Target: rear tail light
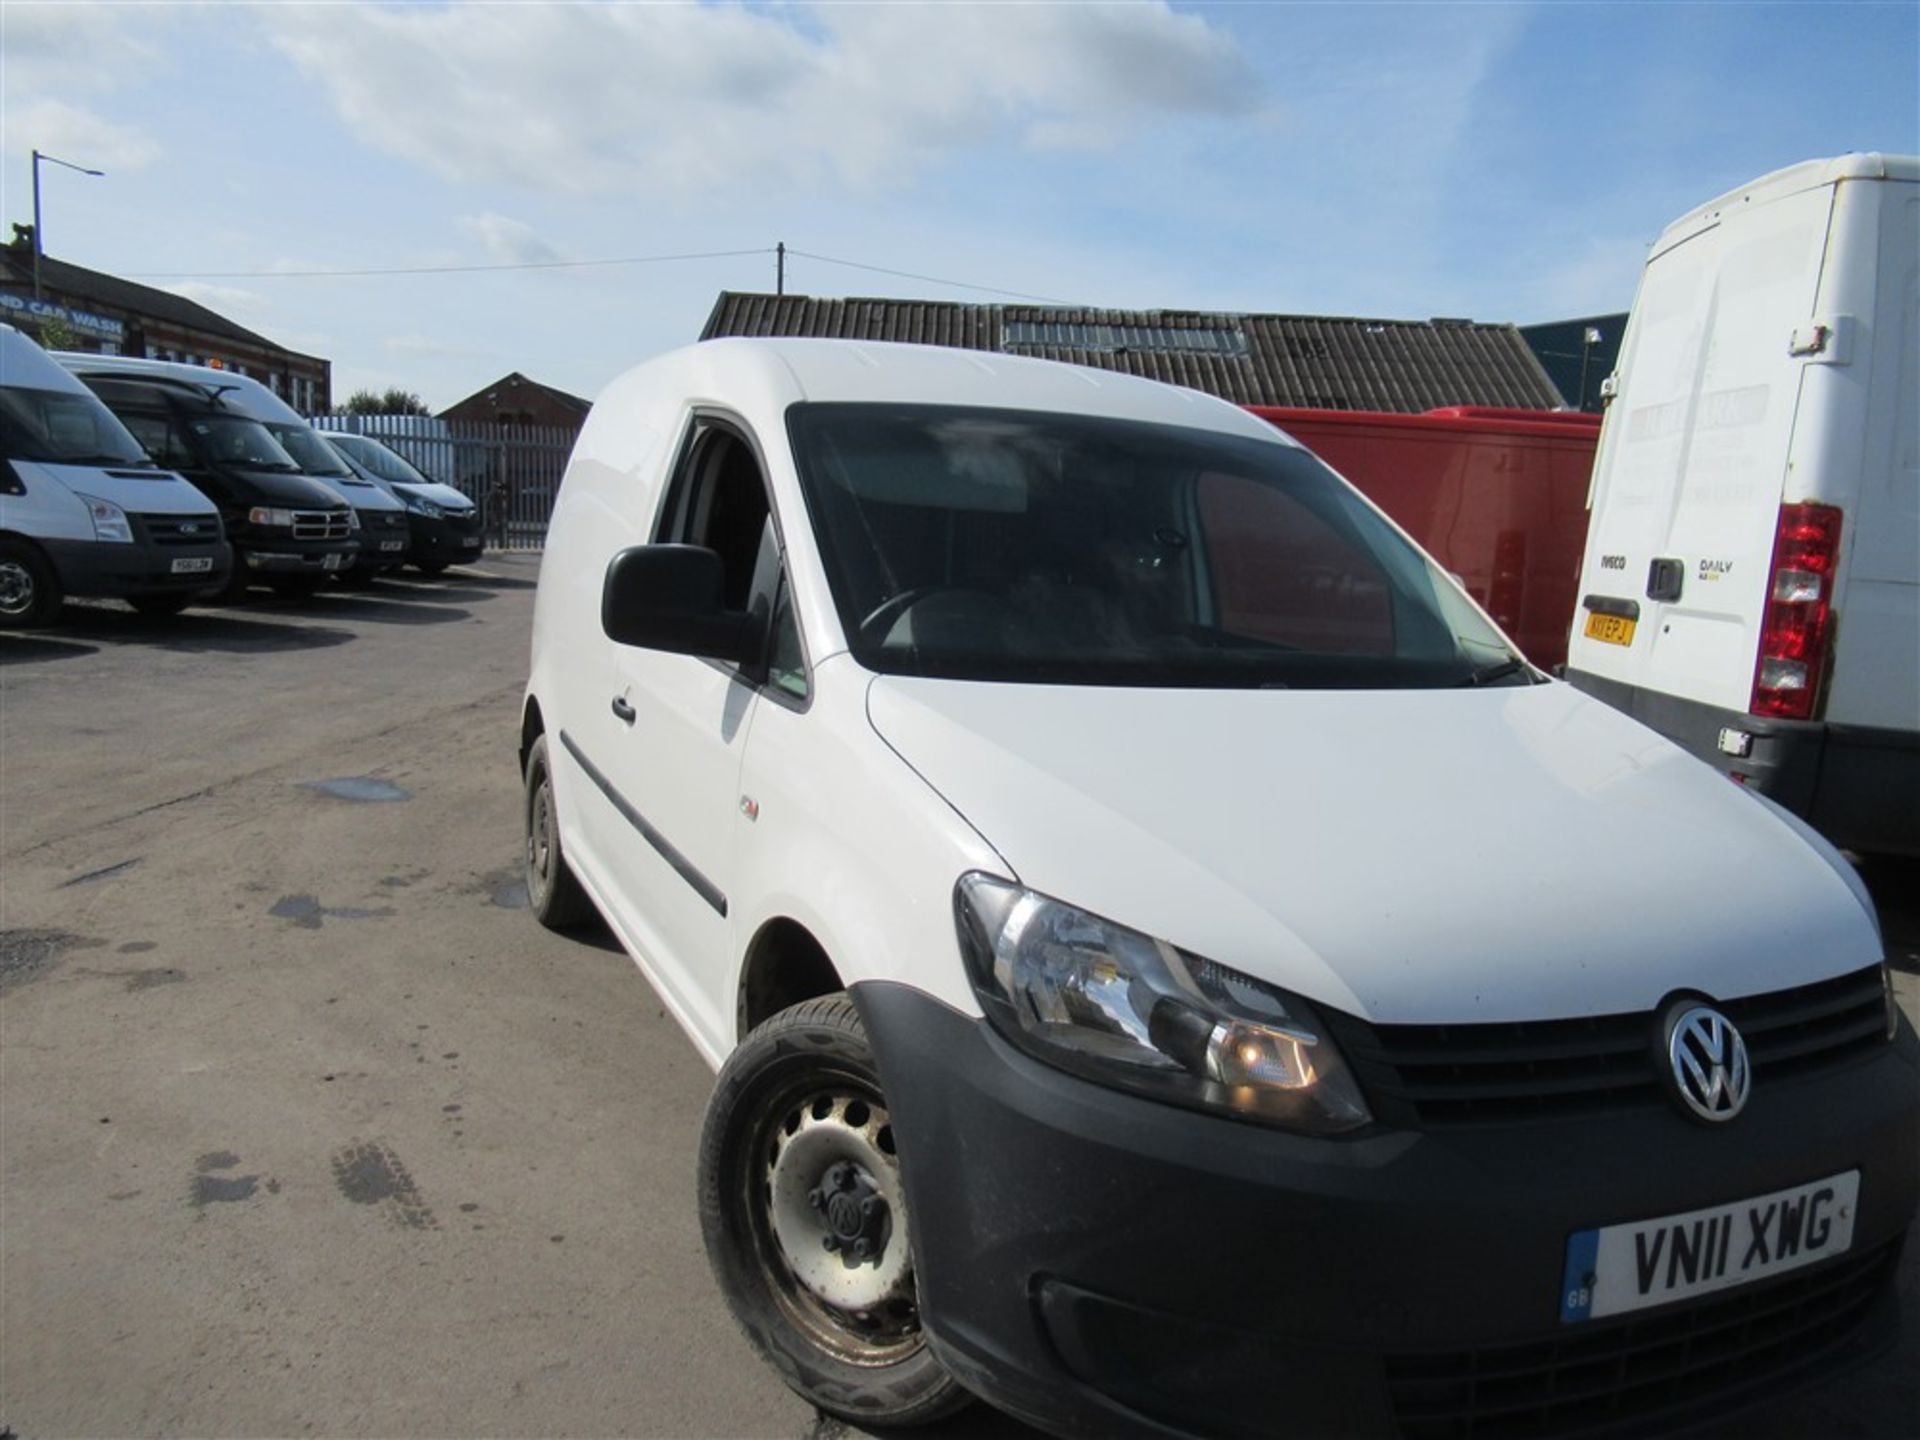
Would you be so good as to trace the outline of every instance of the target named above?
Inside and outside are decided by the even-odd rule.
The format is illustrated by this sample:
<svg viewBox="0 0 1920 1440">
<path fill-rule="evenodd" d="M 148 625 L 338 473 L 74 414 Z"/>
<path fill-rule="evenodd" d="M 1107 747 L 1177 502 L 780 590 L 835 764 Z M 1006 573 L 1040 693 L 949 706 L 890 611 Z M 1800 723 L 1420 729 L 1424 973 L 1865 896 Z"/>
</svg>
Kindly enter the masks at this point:
<svg viewBox="0 0 1920 1440">
<path fill-rule="evenodd" d="M 1831 622 L 1831 604 L 1841 526 L 1841 511 L 1835 507 L 1807 503 L 1781 507 L 1749 711 L 1756 716 L 1810 719 L 1817 708 Z"/>
</svg>

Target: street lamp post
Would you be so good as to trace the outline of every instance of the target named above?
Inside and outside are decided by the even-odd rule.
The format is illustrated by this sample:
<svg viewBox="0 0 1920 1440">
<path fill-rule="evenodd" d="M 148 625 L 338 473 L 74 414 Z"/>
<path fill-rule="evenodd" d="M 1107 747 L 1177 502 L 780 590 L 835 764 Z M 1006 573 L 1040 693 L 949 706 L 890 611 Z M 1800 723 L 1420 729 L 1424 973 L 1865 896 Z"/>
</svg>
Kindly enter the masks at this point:
<svg viewBox="0 0 1920 1440">
<path fill-rule="evenodd" d="M 97 177 L 103 176 L 105 172 L 89 168 L 48 155 L 35 149 L 31 151 L 33 200 L 33 280 L 35 301 L 42 300 L 41 259 L 43 253 L 40 174 L 40 165 L 43 160 L 51 162 L 85 175 Z"/>
</svg>

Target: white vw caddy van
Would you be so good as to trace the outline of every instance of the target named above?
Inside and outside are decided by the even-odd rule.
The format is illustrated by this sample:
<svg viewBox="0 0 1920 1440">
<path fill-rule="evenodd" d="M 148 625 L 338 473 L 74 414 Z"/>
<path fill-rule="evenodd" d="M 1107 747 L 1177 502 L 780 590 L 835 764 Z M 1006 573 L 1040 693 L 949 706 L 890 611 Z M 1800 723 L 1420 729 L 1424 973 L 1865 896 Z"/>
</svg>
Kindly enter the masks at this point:
<svg viewBox="0 0 1920 1440">
<path fill-rule="evenodd" d="M 540 577 L 522 734 L 530 892 L 546 924 L 602 914 L 719 1076 L 701 1142 L 697 1193 L 714 1273 L 752 1344 L 812 1403 L 873 1425 L 931 1420 L 973 1393 L 1058 1432 L 1234 1435 L 1647 1433 L 1803 1382 L 1889 1337 L 1894 1261 L 1915 1209 L 1920 1044 L 1893 1006 L 1873 912 L 1849 868 L 1797 819 L 1735 787 L 1623 714 L 1533 671 L 1441 571 L 1349 486 L 1267 424 L 1215 399 L 1135 379 L 1018 358 L 842 342 L 722 340 L 641 365 L 598 398 L 565 473 Z"/>
</svg>

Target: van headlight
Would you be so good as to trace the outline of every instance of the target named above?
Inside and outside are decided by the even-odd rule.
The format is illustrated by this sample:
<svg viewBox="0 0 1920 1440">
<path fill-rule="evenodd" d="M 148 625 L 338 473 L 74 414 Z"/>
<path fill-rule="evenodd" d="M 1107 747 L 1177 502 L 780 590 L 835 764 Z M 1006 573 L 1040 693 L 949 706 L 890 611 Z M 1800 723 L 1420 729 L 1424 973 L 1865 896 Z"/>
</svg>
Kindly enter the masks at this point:
<svg viewBox="0 0 1920 1440">
<path fill-rule="evenodd" d="M 1259 980 L 1000 879 L 976 873 L 961 877 L 954 894 L 959 941 L 972 983 L 995 1027 L 1020 1048 L 1057 1067 L 1171 1102 L 1235 1115 L 1310 1134 L 1336 1134 L 1365 1125 L 1372 1119 L 1360 1089 L 1330 1036 L 1306 1003 Z"/>
<path fill-rule="evenodd" d="M 78 492 L 73 492 L 87 506 L 96 542 L 132 543 L 133 536 L 127 516 L 122 508 L 108 501 Z"/>
<path fill-rule="evenodd" d="M 253 507 L 249 512 L 249 520 L 252 524 L 267 527 L 290 528 L 295 524 L 293 510 L 274 507 Z"/>
<path fill-rule="evenodd" d="M 402 496 L 402 501 L 406 509 L 423 517 L 436 519 L 442 518 L 445 512 L 441 506 L 424 498 L 408 494 Z"/>
</svg>

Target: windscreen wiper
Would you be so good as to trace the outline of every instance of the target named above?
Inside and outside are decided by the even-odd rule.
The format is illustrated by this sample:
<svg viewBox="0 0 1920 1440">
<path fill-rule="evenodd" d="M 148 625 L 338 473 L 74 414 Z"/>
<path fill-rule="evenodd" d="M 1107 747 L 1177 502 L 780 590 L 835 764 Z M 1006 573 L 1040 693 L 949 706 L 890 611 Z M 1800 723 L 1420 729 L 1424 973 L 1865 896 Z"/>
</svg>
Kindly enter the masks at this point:
<svg viewBox="0 0 1920 1440">
<path fill-rule="evenodd" d="M 1463 686 L 1482 686 L 1496 682 L 1516 673 L 1530 671 L 1529 663 L 1518 657 L 1511 657 L 1506 660 L 1474 669 L 1459 684 Z M 1530 676 L 1527 683 L 1533 683 Z"/>
</svg>

